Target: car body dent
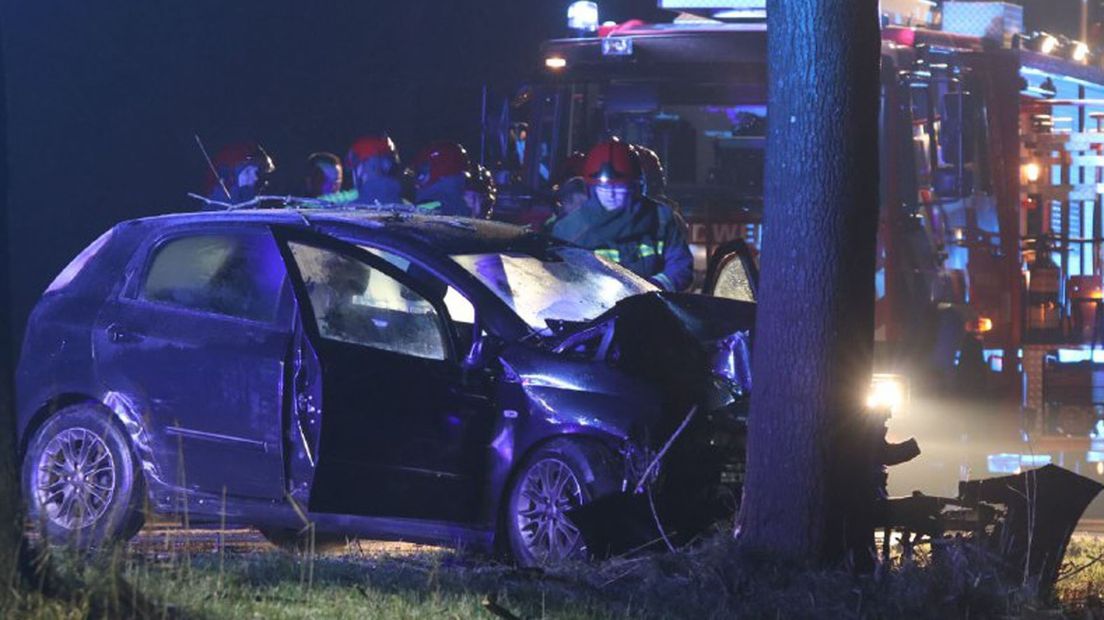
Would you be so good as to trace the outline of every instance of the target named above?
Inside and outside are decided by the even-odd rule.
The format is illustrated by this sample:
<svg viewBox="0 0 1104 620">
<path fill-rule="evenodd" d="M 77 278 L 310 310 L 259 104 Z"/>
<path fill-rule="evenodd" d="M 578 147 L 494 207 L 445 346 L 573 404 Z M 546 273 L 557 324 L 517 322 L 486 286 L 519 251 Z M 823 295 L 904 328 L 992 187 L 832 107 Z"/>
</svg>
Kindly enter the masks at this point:
<svg viewBox="0 0 1104 620">
<path fill-rule="evenodd" d="M 154 457 L 150 434 L 146 427 L 146 423 L 142 418 L 132 396 L 126 393 L 110 390 L 102 394 L 100 400 L 112 413 L 122 426 L 131 442 L 131 446 L 139 461 L 141 467 L 152 487 L 155 485 L 160 488 L 167 486 L 163 479 L 161 470 L 158 466 Z"/>
<path fill-rule="evenodd" d="M 509 382 L 514 384 L 525 394 L 527 421 L 541 432 L 561 432 L 599 435 L 626 441 L 641 428 L 656 421 L 660 414 L 656 392 L 652 387 L 603 362 L 575 359 L 563 354 L 553 354 L 534 348 L 515 345 L 502 352 L 501 361 L 509 370 Z"/>
</svg>

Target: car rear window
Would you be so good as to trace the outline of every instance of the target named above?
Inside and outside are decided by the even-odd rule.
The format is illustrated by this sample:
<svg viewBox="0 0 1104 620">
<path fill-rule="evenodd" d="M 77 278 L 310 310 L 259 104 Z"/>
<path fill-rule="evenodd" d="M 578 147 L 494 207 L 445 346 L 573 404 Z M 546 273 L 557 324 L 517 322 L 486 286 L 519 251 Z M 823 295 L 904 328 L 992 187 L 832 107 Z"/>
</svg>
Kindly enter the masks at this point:
<svg viewBox="0 0 1104 620">
<path fill-rule="evenodd" d="M 270 322 L 275 319 L 286 272 L 274 240 L 262 234 L 221 235 L 200 235 L 177 238 L 162 245 L 155 253 L 142 286 L 141 296 L 145 299 L 195 310 L 210 312 L 258 321 Z"/>
</svg>

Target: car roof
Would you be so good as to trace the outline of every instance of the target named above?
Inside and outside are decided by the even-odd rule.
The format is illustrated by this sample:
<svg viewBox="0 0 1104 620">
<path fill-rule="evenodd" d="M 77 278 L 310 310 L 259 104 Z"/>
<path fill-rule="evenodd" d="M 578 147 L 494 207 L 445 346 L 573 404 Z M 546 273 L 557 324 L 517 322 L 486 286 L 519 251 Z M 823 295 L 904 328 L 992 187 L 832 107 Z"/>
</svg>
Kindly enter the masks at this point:
<svg viewBox="0 0 1104 620">
<path fill-rule="evenodd" d="M 154 229 L 226 224 L 255 223 L 278 225 L 312 231 L 355 242 L 394 241 L 419 244 L 445 254 L 476 254 L 508 251 L 539 252 L 555 242 L 524 227 L 498 222 L 461 217 L 424 214 L 414 211 L 412 207 L 399 205 L 391 208 L 350 209 L 346 208 L 309 209 L 287 208 L 177 213 L 144 218 L 132 221 Z"/>
</svg>

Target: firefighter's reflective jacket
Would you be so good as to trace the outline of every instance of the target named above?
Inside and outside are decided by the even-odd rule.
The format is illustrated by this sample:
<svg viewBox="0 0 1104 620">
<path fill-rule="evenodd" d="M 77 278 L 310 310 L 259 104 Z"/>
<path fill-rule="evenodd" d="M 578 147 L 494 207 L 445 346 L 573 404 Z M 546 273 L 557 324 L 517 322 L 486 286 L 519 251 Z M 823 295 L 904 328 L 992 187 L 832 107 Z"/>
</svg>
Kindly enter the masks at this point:
<svg viewBox="0 0 1104 620">
<path fill-rule="evenodd" d="M 592 250 L 597 254 L 618 263 L 639 275 L 648 279 L 665 290 L 680 291 L 687 289 L 693 281 L 693 259 L 686 238 L 686 225 L 673 210 L 646 197 L 642 197 L 628 208 L 610 212 L 603 208 L 592 196 L 581 208 L 553 223 L 551 231 L 553 236 Z"/>
</svg>

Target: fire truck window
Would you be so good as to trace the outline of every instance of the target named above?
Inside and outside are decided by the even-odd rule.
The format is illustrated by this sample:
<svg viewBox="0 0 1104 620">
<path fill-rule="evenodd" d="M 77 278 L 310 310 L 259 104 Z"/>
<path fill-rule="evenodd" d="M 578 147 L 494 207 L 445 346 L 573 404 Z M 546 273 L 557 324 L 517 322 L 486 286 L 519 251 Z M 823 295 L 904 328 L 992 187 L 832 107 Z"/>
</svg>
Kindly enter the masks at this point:
<svg viewBox="0 0 1104 620">
<path fill-rule="evenodd" d="M 565 92 L 558 90 L 541 92 L 533 104 L 536 108 L 533 126 L 522 123 L 515 123 L 511 141 L 520 159 L 518 163 L 537 188 L 550 189 L 554 179 L 552 174 L 558 162 L 563 160 L 566 155 L 560 134 L 563 126 L 562 116 L 568 99 Z"/>
<path fill-rule="evenodd" d="M 688 105 L 662 105 L 652 112 L 621 112 L 610 114 L 608 120 L 610 131 L 632 143 L 645 145 L 655 150 L 667 167 L 668 181 L 673 186 L 692 186 L 727 195 L 734 201 L 763 195 L 766 116 L 765 106 Z"/>
<path fill-rule="evenodd" d="M 564 88 L 565 99 L 572 104 L 563 106 L 562 156 L 571 151 L 587 151 L 595 142 L 614 134 L 631 143 L 644 145 L 656 151 L 665 167 L 668 182 L 664 197 L 677 204 L 684 213 L 707 213 L 717 209 L 760 209 L 762 202 L 766 124 L 766 106 L 761 94 L 751 93 L 727 83 L 679 82 L 643 83 L 630 80 L 616 80 L 609 82 L 578 82 Z"/>
<path fill-rule="evenodd" d="M 973 118 L 975 110 L 975 104 L 972 96 L 960 91 L 944 93 L 942 97 L 942 121 L 943 134 L 941 138 L 941 149 L 944 161 L 948 164 L 960 164 L 967 165 L 972 163 L 974 159 L 974 133 L 976 126 Z"/>
</svg>

